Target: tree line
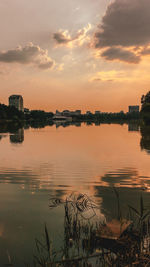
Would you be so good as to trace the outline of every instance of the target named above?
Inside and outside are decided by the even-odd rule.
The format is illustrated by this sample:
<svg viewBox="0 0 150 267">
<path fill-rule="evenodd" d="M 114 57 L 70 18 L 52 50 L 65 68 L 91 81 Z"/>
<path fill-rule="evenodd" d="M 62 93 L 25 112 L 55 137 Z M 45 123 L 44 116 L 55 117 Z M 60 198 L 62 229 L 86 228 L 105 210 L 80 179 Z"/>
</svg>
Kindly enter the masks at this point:
<svg viewBox="0 0 150 267">
<path fill-rule="evenodd" d="M 16 108 L 13 106 L 9 106 L 2 104 L 0 104 L 0 121 L 16 121 L 23 120 L 24 118 L 24 113 L 20 111 Z"/>
</svg>

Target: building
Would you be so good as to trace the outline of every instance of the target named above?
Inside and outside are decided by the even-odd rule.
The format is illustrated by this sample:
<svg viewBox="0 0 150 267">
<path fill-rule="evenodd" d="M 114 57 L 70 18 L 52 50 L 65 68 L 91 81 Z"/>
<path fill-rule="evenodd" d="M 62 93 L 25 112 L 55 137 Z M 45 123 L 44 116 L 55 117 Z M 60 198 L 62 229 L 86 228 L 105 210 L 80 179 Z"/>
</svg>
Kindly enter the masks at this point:
<svg viewBox="0 0 150 267">
<path fill-rule="evenodd" d="M 81 114 L 81 110 L 69 111 L 71 110 L 65 110 L 61 112 L 60 113 L 57 109 L 56 111 L 56 115 L 59 116 L 59 115 L 68 117 L 75 116 L 80 116 Z"/>
<path fill-rule="evenodd" d="M 130 113 L 135 112 L 139 112 L 139 106 L 137 105 L 133 106 L 129 106 L 128 109 L 129 114 Z"/>
<path fill-rule="evenodd" d="M 9 106 L 13 106 L 18 109 L 18 110 L 23 112 L 24 111 L 23 104 L 23 97 L 20 95 L 11 95 L 9 98 Z"/>
</svg>

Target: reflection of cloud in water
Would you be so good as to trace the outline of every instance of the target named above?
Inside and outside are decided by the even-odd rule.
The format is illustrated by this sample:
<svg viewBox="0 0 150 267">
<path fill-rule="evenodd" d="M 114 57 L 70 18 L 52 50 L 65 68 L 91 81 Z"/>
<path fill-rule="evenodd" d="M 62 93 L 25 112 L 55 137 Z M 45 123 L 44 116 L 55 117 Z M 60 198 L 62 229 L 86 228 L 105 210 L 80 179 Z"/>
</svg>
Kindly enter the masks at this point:
<svg viewBox="0 0 150 267">
<path fill-rule="evenodd" d="M 113 188 L 111 187 L 104 187 L 100 185 L 95 185 L 94 188 L 94 195 L 97 199 L 97 197 L 101 197 L 102 199 L 101 210 L 105 215 L 108 220 L 112 220 L 112 218 L 118 218 L 118 204 L 117 200 L 116 195 Z M 141 191 L 137 188 L 120 187 L 116 188 L 116 189 L 119 195 L 120 208 L 122 216 L 122 217 L 126 217 L 129 213 L 129 210 L 128 205 L 129 205 L 139 210 L 140 204 Z M 149 207 L 149 192 L 145 191 L 142 194 L 144 202 L 145 207 Z"/>
<path fill-rule="evenodd" d="M 18 184 L 22 190 L 28 191 L 29 189 L 32 194 L 33 194 L 37 191 L 41 190 L 42 191 L 46 191 L 50 192 L 48 193 L 57 197 L 61 197 L 65 194 L 68 187 L 66 184 L 66 186 L 58 185 L 56 186 L 52 181 L 51 177 L 47 175 L 45 176 L 44 177 L 44 172 L 42 177 L 42 170 L 38 175 L 38 169 L 33 172 L 30 170 L 16 170 L 11 168 L 0 172 L 0 183 L 7 184 Z"/>
<path fill-rule="evenodd" d="M 149 203 L 150 181 L 150 177 L 144 176 L 139 176 L 137 170 L 133 168 L 123 168 L 115 171 L 108 172 L 103 176 L 101 177 L 100 181 L 94 184 L 94 193 L 95 197 L 102 197 L 103 200 L 102 205 L 102 211 L 109 219 L 113 217 L 113 218 L 117 218 L 118 214 L 117 198 L 116 197 L 113 187 L 115 187 L 119 194 L 119 199 L 121 211 L 123 216 L 126 216 L 129 211 L 128 209 L 128 205 L 130 205 L 134 207 L 135 208 L 139 209 L 139 202 L 141 194 L 141 192 L 144 199 L 144 202 L 148 207 Z"/>
<path fill-rule="evenodd" d="M 140 188 L 144 190 L 150 191 L 150 177 L 144 176 L 139 176 L 137 170 L 133 168 L 122 168 L 124 169 L 119 169 L 115 171 L 113 171 L 106 173 L 102 178 L 101 176 L 101 180 L 100 184 L 103 186 L 112 186 L 121 187 L 136 188 Z"/>
</svg>

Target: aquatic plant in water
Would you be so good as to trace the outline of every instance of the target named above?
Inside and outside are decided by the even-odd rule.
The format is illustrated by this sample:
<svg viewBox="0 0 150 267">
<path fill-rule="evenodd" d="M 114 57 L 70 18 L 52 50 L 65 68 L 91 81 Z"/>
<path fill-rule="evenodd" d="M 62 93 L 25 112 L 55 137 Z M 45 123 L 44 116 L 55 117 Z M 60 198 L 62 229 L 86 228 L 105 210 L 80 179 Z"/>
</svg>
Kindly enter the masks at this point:
<svg viewBox="0 0 150 267">
<path fill-rule="evenodd" d="M 35 266 L 52 266 L 56 267 L 61 266 L 83 267 L 110 266 L 150 266 L 150 211 L 145 209 L 142 196 L 140 199 L 140 207 L 138 211 L 134 207 L 128 206 L 129 210 L 130 218 L 128 219 L 122 217 L 120 206 L 119 194 L 115 188 L 114 190 L 117 200 L 118 214 L 118 218 L 109 222 L 102 220 L 98 222 L 94 220 L 99 206 L 85 194 L 72 194 L 64 200 L 52 198 L 51 197 L 49 206 L 52 208 L 62 205 L 64 206 L 64 246 L 58 251 L 52 249 L 52 244 L 50 240 L 47 228 L 45 224 L 45 244 L 36 239 L 37 252 L 37 256 L 34 257 L 35 261 Z"/>
</svg>

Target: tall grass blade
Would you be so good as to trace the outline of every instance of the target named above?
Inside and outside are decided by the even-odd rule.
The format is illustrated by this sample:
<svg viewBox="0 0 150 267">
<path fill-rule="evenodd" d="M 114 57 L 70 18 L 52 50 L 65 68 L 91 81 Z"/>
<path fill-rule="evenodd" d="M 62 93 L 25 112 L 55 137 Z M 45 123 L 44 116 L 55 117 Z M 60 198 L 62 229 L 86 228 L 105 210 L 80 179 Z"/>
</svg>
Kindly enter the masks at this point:
<svg viewBox="0 0 150 267">
<path fill-rule="evenodd" d="M 50 251 L 50 243 L 49 236 L 46 224 L 45 225 L 45 232 L 46 240 L 47 250 Z"/>
<path fill-rule="evenodd" d="M 150 211 L 147 212 L 147 213 L 143 215 L 142 220 L 143 222 L 145 220 L 148 215 L 150 215 Z"/>
<path fill-rule="evenodd" d="M 141 217 L 143 217 L 144 209 L 143 198 L 141 194 L 140 201 L 140 209 Z"/>
<path fill-rule="evenodd" d="M 127 206 L 139 216 L 137 217 L 140 217 L 140 213 L 137 211 L 139 210 L 137 210 L 133 207 L 129 205 Z"/>
</svg>

